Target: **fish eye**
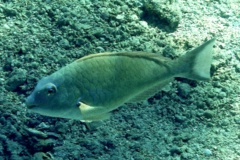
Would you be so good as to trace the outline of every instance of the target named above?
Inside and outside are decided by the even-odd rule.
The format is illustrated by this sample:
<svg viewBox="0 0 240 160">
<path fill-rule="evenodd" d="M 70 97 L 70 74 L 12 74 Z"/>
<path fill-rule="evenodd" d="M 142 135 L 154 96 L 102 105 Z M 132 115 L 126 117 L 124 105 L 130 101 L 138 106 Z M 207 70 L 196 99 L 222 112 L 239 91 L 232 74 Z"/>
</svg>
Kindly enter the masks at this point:
<svg viewBox="0 0 240 160">
<path fill-rule="evenodd" d="M 57 89 L 55 85 L 53 84 L 47 84 L 46 89 L 48 95 L 52 95 L 52 94 L 56 93 Z"/>
</svg>

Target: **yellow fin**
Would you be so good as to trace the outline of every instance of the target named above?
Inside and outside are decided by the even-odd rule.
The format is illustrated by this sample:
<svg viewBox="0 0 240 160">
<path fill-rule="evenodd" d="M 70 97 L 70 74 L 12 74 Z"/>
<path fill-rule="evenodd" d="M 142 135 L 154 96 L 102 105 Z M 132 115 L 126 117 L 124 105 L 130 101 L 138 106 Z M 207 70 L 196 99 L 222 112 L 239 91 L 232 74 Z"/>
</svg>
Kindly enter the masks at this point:
<svg viewBox="0 0 240 160">
<path fill-rule="evenodd" d="M 90 106 L 84 103 L 80 102 L 80 104 L 79 108 L 83 117 L 82 122 L 87 122 L 98 121 L 108 119 L 110 117 L 110 113 L 108 112 L 103 112 L 105 111 L 104 107 L 96 107 Z"/>
<path fill-rule="evenodd" d="M 94 111 L 94 107 L 88 105 L 84 103 L 80 102 L 79 108 L 82 114 L 85 114 L 92 111 L 93 109 Z"/>
<path fill-rule="evenodd" d="M 105 113 L 100 115 L 88 117 L 86 118 L 88 119 L 80 120 L 82 122 L 89 122 L 87 123 L 94 121 L 98 121 L 105 120 L 110 118 L 110 113 Z"/>
</svg>

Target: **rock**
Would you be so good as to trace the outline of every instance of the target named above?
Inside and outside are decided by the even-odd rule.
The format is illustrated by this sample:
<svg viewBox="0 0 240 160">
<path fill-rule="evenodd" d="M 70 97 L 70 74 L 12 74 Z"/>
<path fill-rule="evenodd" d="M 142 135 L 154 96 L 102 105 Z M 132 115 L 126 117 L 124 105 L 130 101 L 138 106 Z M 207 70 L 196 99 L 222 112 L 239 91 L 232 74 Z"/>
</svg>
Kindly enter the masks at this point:
<svg viewBox="0 0 240 160">
<path fill-rule="evenodd" d="M 37 126 L 41 129 L 46 129 L 50 128 L 50 126 L 43 122 L 42 122 Z"/>
<path fill-rule="evenodd" d="M 185 83 L 179 83 L 178 86 L 178 95 L 183 98 L 185 98 L 189 97 L 191 90 L 191 86 L 189 84 Z"/>
<path fill-rule="evenodd" d="M 209 119 L 213 118 L 214 114 L 214 112 L 210 110 L 206 110 L 203 114 L 204 117 L 208 119 Z"/>
<path fill-rule="evenodd" d="M 33 156 L 33 160 L 53 160 L 54 158 L 50 153 L 38 152 L 36 152 Z"/>
<path fill-rule="evenodd" d="M 182 151 L 181 148 L 174 146 L 176 147 L 171 148 L 170 151 L 170 152 L 172 156 L 176 154 L 179 155 L 183 152 Z"/>
<path fill-rule="evenodd" d="M 175 121 L 179 123 L 183 123 L 186 119 L 186 117 L 185 116 L 177 115 L 175 117 Z"/>
<path fill-rule="evenodd" d="M 106 140 L 101 142 L 104 146 L 106 150 L 112 150 L 116 148 L 116 147 L 113 141 L 109 140 Z"/>
<path fill-rule="evenodd" d="M 44 139 L 48 137 L 48 135 L 42 132 L 35 129 L 29 128 L 25 128 L 25 129 L 28 133 L 30 136 L 35 136 L 39 138 L 44 138 Z"/>
<path fill-rule="evenodd" d="M 14 91 L 15 90 L 20 86 L 24 84 L 26 80 L 27 72 L 25 69 L 15 69 L 10 75 L 9 77 L 11 78 L 7 79 L 7 85 L 6 89 L 10 91 Z"/>
<path fill-rule="evenodd" d="M 231 122 L 227 119 L 225 119 L 220 122 L 221 126 L 228 126 L 230 123 Z"/>
<path fill-rule="evenodd" d="M 234 121 L 235 123 L 240 125 L 240 117 L 236 117 L 235 119 L 234 117 Z"/>
<path fill-rule="evenodd" d="M 16 10 L 12 8 L 2 7 L 3 8 L 3 12 L 5 16 L 13 17 L 16 16 L 18 12 Z"/>
<path fill-rule="evenodd" d="M 178 26 L 180 22 L 181 18 L 181 12 L 178 6 L 179 5 L 167 5 L 162 2 L 158 1 L 150 0 L 151 1 L 146 1 L 143 5 L 143 17 L 146 17 L 145 20 L 153 18 L 155 19 L 155 22 L 160 22 L 158 23 L 162 24 L 166 25 L 169 30 L 175 30 Z M 154 22 L 153 19 L 152 22 Z"/>
<path fill-rule="evenodd" d="M 208 149 L 204 149 L 203 152 L 205 156 L 211 156 L 212 155 L 212 151 Z"/>
<path fill-rule="evenodd" d="M 39 139 L 34 145 L 32 149 L 35 151 L 47 151 L 45 152 L 50 151 L 53 149 L 55 140 L 48 138 L 50 139 Z"/>
<path fill-rule="evenodd" d="M 4 148 L 1 140 L 0 143 L 1 141 L 0 146 L 0 155 L 4 155 Z M 1 157 L 0 159 L 1 160 Z"/>
</svg>

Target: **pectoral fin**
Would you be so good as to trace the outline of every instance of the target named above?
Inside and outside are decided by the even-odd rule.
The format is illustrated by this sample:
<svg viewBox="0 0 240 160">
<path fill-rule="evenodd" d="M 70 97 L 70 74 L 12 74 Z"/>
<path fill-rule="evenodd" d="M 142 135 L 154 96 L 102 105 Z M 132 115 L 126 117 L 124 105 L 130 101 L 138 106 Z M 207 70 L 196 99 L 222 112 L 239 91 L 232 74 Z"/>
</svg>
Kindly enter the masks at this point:
<svg viewBox="0 0 240 160">
<path fill-rule="evenodd" d="M 79 108 L 83 117 L 82 122 L 87 122 L 98 121 L 108 119 L 110 117 L 110 113 L 108 112 L 103 112 L 105 111 L 104 107 L 94 107 L 81 102 L 78 104 L 80 104 Z"/>
</svg>

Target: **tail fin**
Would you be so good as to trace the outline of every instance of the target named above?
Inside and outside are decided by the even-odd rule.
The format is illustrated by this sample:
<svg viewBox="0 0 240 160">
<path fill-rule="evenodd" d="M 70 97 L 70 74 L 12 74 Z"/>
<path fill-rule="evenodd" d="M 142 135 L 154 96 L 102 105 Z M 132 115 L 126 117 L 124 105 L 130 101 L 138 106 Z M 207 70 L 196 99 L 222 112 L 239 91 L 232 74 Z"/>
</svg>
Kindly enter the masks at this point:
<svg viewBox="0 0 240 160">
<path fill-rule="evenodd" d="M 215 41 L 215 39 L 211 39 L 200 46 L 191 51 L 187 53 L 183 56 L 176 60 L 175 65 L 177 72 L 177 77 L 182 77 L 195 80 L 209 80 L 210 78 L 210 69 L 212 61 L 213 46 Z"/>
</svg>

